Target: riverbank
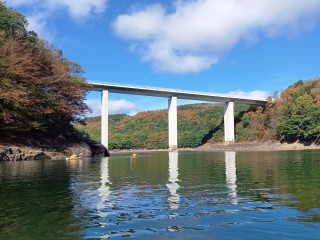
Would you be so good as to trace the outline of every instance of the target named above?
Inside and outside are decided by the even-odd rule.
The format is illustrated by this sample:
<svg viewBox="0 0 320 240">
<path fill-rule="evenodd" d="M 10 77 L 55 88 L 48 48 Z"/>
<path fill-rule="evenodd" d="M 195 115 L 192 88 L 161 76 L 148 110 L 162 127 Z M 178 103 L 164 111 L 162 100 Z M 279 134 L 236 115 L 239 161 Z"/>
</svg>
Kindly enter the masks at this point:
<svg viewBox="0 0 320 240">
<path fill-rule="evenodd" d="M 294 150 L 303 150 L 320 149 L 320 144 L 319 144 L 312 142 L 304 143 L 296 142 L 292 143 L 270 142 L 262 142 L 264 143 L 256 142 L 243 142 L 241 143 L 220 143 L 210 144 L 208 143 L 201 146 L 197 148 L 195 148 L 195 150 L 200 151 L 271 151 Z"/>
<path fill-rule="evenodd" d="M 109 156 L 109 151 L 104 146 L 97 142 L 86 139 L 38 139 L 27 137 L 20 137 L 19 139 L 13 138 L 5 138 L 0 140 L 0 161 L 14 161 L 37 160 L 59 160 L 64 159 L 68 157 L 74 153 L 76 154 L 80 154 L 84 157 L 100 157 Z"/>
<path fill-rule="evenodd" d="M 295 150 L 305 150 L 320 149 L 320 144 L 312 143 L 314 142 L 308 143 L 302 143 L 296 142 L 292 143 L 270 142 L 242 142 L 240 143 L 215 143 L 213 144 L 207 143 L 203 145 L 196 148 L 179 148 L 178 151 L 209 151 L 216 152 L 223 151 L 221 152 L 228 151 L 272 151 Z M 127 149 L 118 149 L 114 150 L 110 150 L 110 154 L 119 153 L 126 153 L 134 151 L 138 153 L 145 152 L 164 151 L 168 151 L 168 149 L 135 149 L 131 150 Z"/>
<path fill-rule="evenodd" d="M 0 140 L 0 161 L 14 161 L 37 160 L 47 159 L 56 160 L 65 159 L 74 153 L 78 154 L 82 153 L 82 157 L 100 157 L 109 156 L 109 154 L 136 152 L 138 153 L 160 151 L 168 151 L 168 149 L 135 149 L 131 150 L 127 149 L 115 150 L 108 151 L 104 146 L 94 141 L 86 139 L 58 140 L 59 139 L 42 141 L 29 138 L 21 138 L 20 141 L 13 141 L 9 139 L 8 141 Z M 245 142 L 241 143 L 215 143 L 213 144 L 207 143 L 196 148 L 179 148 L 178 151 L 202 151 L 213 152 L 236 151 L 271 151 L 294 150 L 305 150 L 320 149 L 320 144 L 312 143 L 301 143 L 297 142 L 291 143 L 269 142 L 262 143 L 256 142 Z"/>
</svg>

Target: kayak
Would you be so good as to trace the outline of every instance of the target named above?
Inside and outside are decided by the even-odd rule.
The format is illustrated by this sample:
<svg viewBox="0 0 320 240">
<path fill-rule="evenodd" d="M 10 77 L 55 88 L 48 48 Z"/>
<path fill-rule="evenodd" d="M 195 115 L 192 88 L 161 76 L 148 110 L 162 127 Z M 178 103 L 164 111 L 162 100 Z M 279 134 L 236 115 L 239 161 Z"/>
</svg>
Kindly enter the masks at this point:
<svg viewBox="0 0 320 240">
<path fill-rule="evenodd" d="M 70 160 L 78 160 L 82 158 L 80 157 L 70 156 L 69 159 Z"/>
<path fill-rule="evenodd" d="M 138 154 L 137 153 L 133 153 L 132 156 L 138 156 Z"/>
</svg>

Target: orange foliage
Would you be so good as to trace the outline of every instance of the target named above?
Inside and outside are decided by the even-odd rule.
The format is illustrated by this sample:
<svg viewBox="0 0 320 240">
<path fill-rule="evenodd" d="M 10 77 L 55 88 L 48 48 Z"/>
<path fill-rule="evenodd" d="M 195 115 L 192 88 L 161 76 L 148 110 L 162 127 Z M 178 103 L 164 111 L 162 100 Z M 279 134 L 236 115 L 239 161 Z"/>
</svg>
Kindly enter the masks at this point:
<svg viewBox="0 0 320 240">
<path fill-rule="evenodd" d="M 317 105 L 320 105 L 320 81 L 317 81 L 314 87 L 311 91 L 311 95 L 313 96 L 314 100 Z"/>
<path fill-rule="evenodd" d="M 27 130 L 33 129 L 42 130 L 46 130 L 50 129 L 54 132 L 61 130 L 72 121 L 77 120 L 76 115 L 85 113 L 89 109 L 84 103 L 85 95 L 87 91 L 83 81 L 74 82 L 70 81 L 71 78 L 69 65 L 65 61 L 60 50 L 46 45 L 39 41 L 37 47 L 31 48 L 28 43 L 18 39 L 10 38 L 6 38 L 0 35 L 0 125 Z"/>
<path fill-rule="evenodd" d="M 115 125 L 115 129 L 116 128 L 120 130 L 124 129 L 126 126 L 127 122 L 128 122 L 130 121 L 132 117 L 131 116 L 127 116 L 125 117 L 121 120 L 122 121 L 116 123 Z"/>
<path fill-rule="evenodd" d="M 182 110 L 178 112 L 178 118 L 180 118 L 194 122 L 198 124 L 202 121 L 202 118 L 197 114 L 198 113 L 192 110 L 188 109 L 186 110 Z"/>
<path fill-rule="evenodd" d="M 135 115 L 135 117 L 140 118 L 147 118 L 153 120 L 157 120 L 155 119 L 166 117 L 167 113 L 165 110 L 158 110 L 156 111 L 150 111 L 140 112 Z"/>
</svg>

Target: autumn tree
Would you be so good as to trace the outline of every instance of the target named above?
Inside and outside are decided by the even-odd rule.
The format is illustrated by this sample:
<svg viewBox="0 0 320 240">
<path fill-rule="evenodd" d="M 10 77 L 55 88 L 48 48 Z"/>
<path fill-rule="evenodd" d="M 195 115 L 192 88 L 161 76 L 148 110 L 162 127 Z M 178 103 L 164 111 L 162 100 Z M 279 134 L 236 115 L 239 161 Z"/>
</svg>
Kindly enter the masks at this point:
<svg viewBox="0 0 320 240">
<path fill-rule="evenodd" d="M 289 95 L 292 103 L 290 104 L 281 101 L 281 113 L 277 121 L 281 140 L 292 141 L 299 140 L 303 141 L 308 140 L 314 141 L 313 140 L 320 141 L 320 105 L 318 101 L 319 96 L 315 93 L 319 92 L 320 80 L 310 80 L 306 82 L 299 81 L 288 88 L 282 95 L 286 96 Z"/>
<path fill-rule="evenodd" d="M 63 134 L 67 133 L 66 129 L 72 129 L 71 122 L 79 120 L 81 116 L 90 110 L 84 102 L 87 90 L 86 82 L 82 76 L 83 71 L 79 65 L 63 57 L 61 49 L 57 49 L 41 40 L 37 36 L 34 32 L 26 31 L 27 21 L 24 16 L 0 2 L 0 128 L 3 131 L 37 131 L 49 133 L 53 135 Z"/>
</svg>

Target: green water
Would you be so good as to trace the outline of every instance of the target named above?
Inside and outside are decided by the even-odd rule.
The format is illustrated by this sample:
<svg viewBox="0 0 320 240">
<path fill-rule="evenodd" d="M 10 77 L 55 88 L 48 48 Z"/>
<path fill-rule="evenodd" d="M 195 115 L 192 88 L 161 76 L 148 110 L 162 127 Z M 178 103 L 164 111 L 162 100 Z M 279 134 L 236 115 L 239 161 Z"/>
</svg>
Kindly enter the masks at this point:
<svg viewBox="0 0 320 240">
<path fill-rule="evenodd" d="M 142 153 L 134 159 L 128 154 L 115 154 L 108 158 L 96 159 L 83 159 L 79 161 L 46 161 L 0 162 L 0 239 L 109 239 L 218 239 L 320 239 L 320 150 L 307 151 L 257 152 L 246 153 L 242 152 L 211 153 L 207 152 L 181 152 L 177 153 L 159 152 Z"/>
</svg>

